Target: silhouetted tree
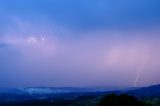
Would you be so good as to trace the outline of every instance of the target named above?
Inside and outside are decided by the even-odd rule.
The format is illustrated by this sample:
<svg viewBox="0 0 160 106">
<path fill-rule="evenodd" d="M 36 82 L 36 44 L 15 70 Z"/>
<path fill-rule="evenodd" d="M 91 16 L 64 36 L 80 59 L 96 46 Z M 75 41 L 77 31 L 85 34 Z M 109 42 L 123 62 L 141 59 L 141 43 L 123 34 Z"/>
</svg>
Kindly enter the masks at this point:
<svg viewBox="0 0 160 106">
<path fill-rule="evenodd" d="M 123 94 L 119 95 L 119 96 L 115 94 L 110 94 L 112 95 L 107 95 L 101 99 L 98 105 L 99 106 L 150 106 L 144 103 L 145 102 L 138 101 L 138 99 L 133 96 L 129 96 L 125 94 Z"/>
</svg>

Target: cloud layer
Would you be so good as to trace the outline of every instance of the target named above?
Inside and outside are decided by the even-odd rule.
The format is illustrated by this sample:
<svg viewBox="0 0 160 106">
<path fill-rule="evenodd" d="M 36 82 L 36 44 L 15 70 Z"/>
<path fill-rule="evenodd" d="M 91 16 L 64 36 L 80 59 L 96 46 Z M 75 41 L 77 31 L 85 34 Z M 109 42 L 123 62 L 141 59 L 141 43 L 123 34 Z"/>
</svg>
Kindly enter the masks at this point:
<svg viewBox="0 0 160 106">
<path fill-rule="evenodd" d="M 157 46 L 160 45 L 159 31 L 160 25 L 159 1 L 141 0 L 143 1 L 132 0 L 128 2 L 124 2 L 117 0 L 114 2 L 107 0 L 98 0 L 87 1 L 83 0 L 76 2 L 74 0 L 70 0 L 70 2 L 55 0 L 54 1 L 48 0 L 43 1 L 41 0 L 32 2 L 29 0 L 25 1 L 15 0 L 14 4 L 3 1 L 0 5 L 1 19 L 2 23 L 0 27 L 0 85 L 5 86 L 112 86 L 134 86 L 136 81 L 136 86 L 141 86 L 160 83 L 159 74 L 160 74 L 159 69 L 160 57 L 159 59 L 160 48 Z M 139 73 L 138 69 L 142 69 Z M 137 80 L 138 73 L 139 75 Z"/>
</svg>

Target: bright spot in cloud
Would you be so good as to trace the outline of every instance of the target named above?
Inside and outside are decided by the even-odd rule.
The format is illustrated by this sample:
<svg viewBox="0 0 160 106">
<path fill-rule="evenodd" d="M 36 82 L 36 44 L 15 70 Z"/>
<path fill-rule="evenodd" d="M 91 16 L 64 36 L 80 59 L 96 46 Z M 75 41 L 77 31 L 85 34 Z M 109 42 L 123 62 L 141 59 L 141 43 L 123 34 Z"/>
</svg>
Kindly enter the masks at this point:
<svg viewBox="0 0 160 106">
<path fill-rule="evenodd" d="M 38 42 L 37 39 L 38 38 L 33 37 L 29 37 L 27 40 L 28 43 L 34 43 Z"/>
<path fill-rule="evenodd" d="M 41 35 L 41 40 L 44 41 L 45 41 L 45 38 L 42 36 Z"/>
</svg>

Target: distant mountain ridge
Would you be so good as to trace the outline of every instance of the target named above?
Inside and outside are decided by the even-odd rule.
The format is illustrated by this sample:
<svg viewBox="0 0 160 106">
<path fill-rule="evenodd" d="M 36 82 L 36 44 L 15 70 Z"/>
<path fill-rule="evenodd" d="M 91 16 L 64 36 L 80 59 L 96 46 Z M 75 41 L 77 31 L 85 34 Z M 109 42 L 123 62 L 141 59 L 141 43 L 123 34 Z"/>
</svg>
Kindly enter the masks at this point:
<svg viewBox="0 0 160 106">
<path fill-rule="evenodd" d="M 128 88 L 120 87 L 92 87 L 80 88 L 76 87 L 78 88 L 74 87 L 20 87 L 18 88 L 0 88 L 0 94 L 4 93 L 17 94 L 55 94 L 68 93 L 83 92 L 103 92 L 108 91 L 123 90 Z"/>
<path fill-rule="evenodd" d="M 138 88 L 134 88 L 134 87 L 116 90 L 112 89 L 112 91 L 109 87 L 109 89 L 105 88 L 83 88 L 65 87 L 34 87 L 10 88 L 0 88 L 0 102 L 7 101 L 19 101 L 30 100 L 34 100 L 49 99 L 53 100 L 58 98 L 71 99 L 81 96 L 86 96 L 84 95 L 93 96 L 101 96 L 114 93 L 119 94 L 125 93 L 131 95 L 138 97 L 156 97 L 160 98 L 160 83 L 159 85 L 155 85 L 147 87 Z"/>
<path fill-rule="evenodd" d="M 156 85 L 153 85 L 148 87 L 144 87 L 134 90 L 127 91 L 126 93 L 130 95 L 141 97 L 160 97 L 160 84 Z"/>
</svg>

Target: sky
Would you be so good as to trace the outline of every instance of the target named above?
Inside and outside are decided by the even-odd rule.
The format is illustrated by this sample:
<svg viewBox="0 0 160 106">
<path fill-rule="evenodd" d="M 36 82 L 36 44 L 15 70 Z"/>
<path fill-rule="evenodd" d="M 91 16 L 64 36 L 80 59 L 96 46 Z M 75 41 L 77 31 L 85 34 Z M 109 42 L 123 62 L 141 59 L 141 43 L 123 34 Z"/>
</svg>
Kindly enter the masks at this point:
<svg viewBox="0 0 160 106">
<path fill-rule="evenodd" d="M 81 0 L 0 0 L 0 85 L 3 86 L 26 87 L 31 86 L 64 87 L 79 87 L 102 86 L 146 86 L 160 83 L 160 46 L 160 0 Z"/>
</svg>

